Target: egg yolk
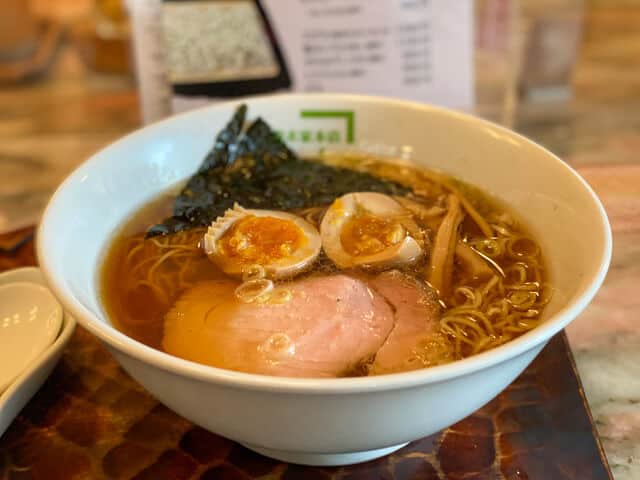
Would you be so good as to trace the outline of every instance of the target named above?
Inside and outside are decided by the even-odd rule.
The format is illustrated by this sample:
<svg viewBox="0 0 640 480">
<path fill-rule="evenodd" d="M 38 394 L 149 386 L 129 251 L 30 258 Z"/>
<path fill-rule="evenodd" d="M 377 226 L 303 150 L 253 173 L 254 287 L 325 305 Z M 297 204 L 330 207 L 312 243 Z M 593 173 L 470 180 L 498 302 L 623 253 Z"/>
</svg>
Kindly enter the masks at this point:
<svg viewBox="0 0 640 480">
<path fill-rule="evenodd" d="M 289 256 L 303 245 L 305 239 L 304 232 L 294 222 L 274 217 L 261 217 L 250 215 L 235 223 L 217 242 L 218 249 L 227 259 L 247 265 L 268 265 Z"/>
<path fill-rule="evenodd" d="M 367 214 L 363 214 L 350 219 L 344 226 L 341 233 L 341 242 L 345 251 L 351 255 L 355 256 L 370 255 L 378 253 L 388 247 L 396 244 L 403 240 L 406 235 L 406 231 L 402 225 L 393 219 L 386 219 Z"/>
</svg>

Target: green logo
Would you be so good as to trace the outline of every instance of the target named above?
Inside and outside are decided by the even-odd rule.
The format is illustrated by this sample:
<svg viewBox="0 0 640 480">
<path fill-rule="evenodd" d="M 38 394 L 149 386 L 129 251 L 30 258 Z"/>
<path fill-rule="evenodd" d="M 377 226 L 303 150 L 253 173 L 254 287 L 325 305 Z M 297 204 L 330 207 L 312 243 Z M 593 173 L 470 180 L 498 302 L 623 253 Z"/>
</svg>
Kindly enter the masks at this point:
<svg viewBox="0 0 640 480">
<path fill-rule="evenodd" d="M 287 130 L 280 130 L 276 132 L 284 141 L 307 143 L 313 142 L 318 143 L 354 143 L 354 133 L 355 115 L 353 111 L 347 110 L 301 110 L 299 116 L 303 119 L 309 119 L 320 120 L 313 123 L 316 128 L 303 128 Z"/>
</svg>

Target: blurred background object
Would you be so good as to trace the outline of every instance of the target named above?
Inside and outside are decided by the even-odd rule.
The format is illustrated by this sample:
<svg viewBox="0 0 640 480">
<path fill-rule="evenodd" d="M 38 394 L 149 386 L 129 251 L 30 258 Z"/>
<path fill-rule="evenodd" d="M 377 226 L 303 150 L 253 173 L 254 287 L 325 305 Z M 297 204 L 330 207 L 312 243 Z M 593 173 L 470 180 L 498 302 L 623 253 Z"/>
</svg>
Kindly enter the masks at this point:
<svg viewBox="0 0 640 480">
<path fill-rule="evenodd" d="M 572 95 L 573 76 L 579 51 L 584 19 L 585 5 L 584 0 L 476 0 L 476 114 L 510 127 L 514 126 L 518 107 L 527 104 L 545 103 L 550 104 L 569 101 Z"/>
<path fill-rule="evenodd" d="M 37 26 L 35 21 L 30 12 L 27 4 L 10 0 L 1 0 L 0 5 L 2 12 L 0 19 L 0 53 L 3 59 L 8 59 L 15 56 L 21 56 L 25 52 L 29 52 L 34 49 L 37 36 Z"/>
<path fill-rule="evenodd" d="M 96 0 L 90 12 L 72 28 L 72 36 L 78 47 L 85 62 L 96 72 L 124 74 L 130 72 L 131 62 L 129 38 L 130 34 L 128 18 L 122 0 Z"/>
<path fill-rule="evenodd" d="M 139 92 L 139 102 L 142 120 L 163 118 L 171 113 L 171 90 L 166 69 L 164 63 L 164 53 L 162 48 L 161 9 L 162 0 L 127 0 L 126 4 L 129 14 L 131 24 L 136 71 L 136 76 Z"/>
<path fill-rule="evenodd" d="M 37 223 L 43 208 L 54 189 L 72 169 L 98 149 L 140 125 L 137 107 L 137 93 L 128 62 L 130 46 L 126 16 L 121 1 L 71 0 L 0 0 L 0 151 L 0 232 L 11 231 Z M 33 62 L 33 52 L 44 52 L 34 58 L 47 60 Z M 53 32 L 50 37 L 43 32 Z M 12 57 L 7 51 L 16 52 Z"/>
<path fill-rule="evenodd" d="M 64 24 L 71 24 L 89 13 L 92 9 L 94 4 L 94 0 L 23 0 L 20 2 L 29 6 L 33 15 L 39 18 L 52 20 Z"/>
<path fill-rule="evenodd" d="M 37 18 L 31 10 L 28 2 L 12 0 L 0 0 L 0 83 L 14 82 L 37 75 L 46 69 L 51 64 L 61 37 L 62 28 L 57 20 Z"/>
<path fill-rule="evenodd" d="M 526 102 L 568 100 L 571 95 L 572 78 L 582 32 L 584 12 L 584 0 L 537 0 L 522 2 L 521 19 L 527 19 L 521 22 L 524 39 L 522 56 L 523 61 L 519 84 L 519 93 Z"/>
<path fill-rule="evenodd" d="M 94 71 L 104 73 L 127 74 L 130 70 L 129 24 L 122 0 L 32 0 L 28 1 L 0 0 L 0 81 L 15 82 L 28 79 L 43 73 L 52 66 L 57 52 L 65 33 L 83 61 Z"/>
<path fill-rule="evenodd" d="M 507 126 L 512 125 L 515 112 L 517 82 L 521 68 L 522 38 L 518 34 L 517 22 L 520 9 L 520 0 L 476 0 L 475 7 L 475 22 L 476 28 L 475 43 L 475 74 L 476 114 Z"/>
</svg>

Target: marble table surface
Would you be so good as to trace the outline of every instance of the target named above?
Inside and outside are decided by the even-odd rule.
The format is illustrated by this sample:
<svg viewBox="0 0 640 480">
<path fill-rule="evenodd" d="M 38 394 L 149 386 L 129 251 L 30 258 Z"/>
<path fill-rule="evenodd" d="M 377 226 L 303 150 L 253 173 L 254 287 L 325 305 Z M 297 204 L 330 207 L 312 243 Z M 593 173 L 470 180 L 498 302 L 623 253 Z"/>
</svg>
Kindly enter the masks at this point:
<svg viewBox="0 0 640 480">
<path fill-rule="evenodd" d="M 613 227 L 614 249 L 612 265 L 603 287 L 587 310 L 567 330 L 596 425 L 615 478 L 619 480 L 640 478 L 640 296 L 637 291 L 640 287 L 640 138 L 640 2 L 616 0 L 587 2 L 583 36 L 573 81 L 573 98 L 562 103 L 518 105 L 513 127 L 558 154 L 586 178 L 603 201 Z M 64 47 L 47 79 L 21 85 L 0 87 L 0 232 L 36 223 L 47 198 L 73 167 L 97 150 L 140 125 L 134 82 L 130 78 L 97 76 L 88 72 L 72 48 Z"/>
</svg>

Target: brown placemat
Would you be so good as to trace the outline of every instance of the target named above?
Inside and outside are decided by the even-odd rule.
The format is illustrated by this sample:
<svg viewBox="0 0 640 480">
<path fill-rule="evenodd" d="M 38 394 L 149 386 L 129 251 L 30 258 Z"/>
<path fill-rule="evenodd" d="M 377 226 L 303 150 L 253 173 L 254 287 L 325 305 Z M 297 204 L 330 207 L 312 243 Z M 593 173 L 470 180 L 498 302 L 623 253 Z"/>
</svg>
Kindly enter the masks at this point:
<svg viewBox="0 0 640 480">
<path fill-rule="evenodd" d="M 414 442 L 385 458 L 349 467 L 317 468 L 289 465 L 260 456 L 233 442 L 199 428 L 158 403 L 122 370 L 99 342 L 82 328 L 78 327 L 58 366 L 42 388 L 0 439 L 0 480 L 126 479 L 151 480 L 301 479 L 464 479 L 553 480 L 557 479 L 600 480 L 612 478 L 596 434 L 565 334 L 557 335 L 522 375 L 494 400 L 472 415 L 443 432 Z M 33 243 L 29 240 L 9 253 L 0 253 L 0 270 L 34 264 Z"/>
</svg>

